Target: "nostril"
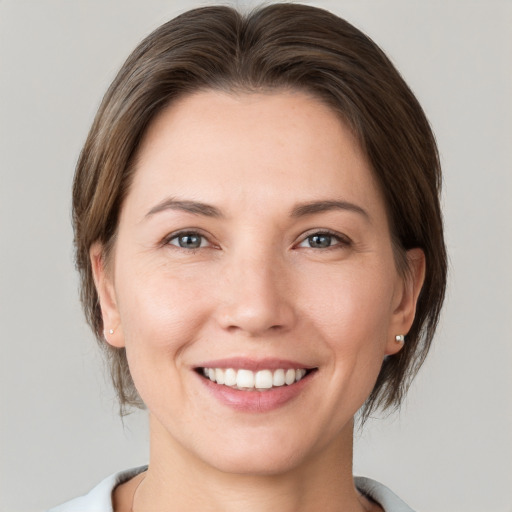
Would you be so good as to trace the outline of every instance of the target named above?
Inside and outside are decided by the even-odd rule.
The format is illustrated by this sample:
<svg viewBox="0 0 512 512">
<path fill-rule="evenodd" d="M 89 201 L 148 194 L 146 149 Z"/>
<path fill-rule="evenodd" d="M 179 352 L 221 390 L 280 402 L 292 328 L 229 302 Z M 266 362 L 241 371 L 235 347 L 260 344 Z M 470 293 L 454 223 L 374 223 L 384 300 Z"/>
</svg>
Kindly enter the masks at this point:
<svg viewBox="0 0 512 512">
<path fill-rule="evenodd" d="M 222 328 L 232 333 L 244 332 L 254 336 L 272 332 L 282 332 L 295 324 L 297 316 L 294 306 L 294 302 L 289 300 L 289 293 L 281 286 L 277 286 L 276 281 L 273 277 L 263 277 L 259 280 L 249 279 L 238 280 L 238 282 L 219 289 L 220 300 L 214 315 L 217 321 Z"/>
</svg>

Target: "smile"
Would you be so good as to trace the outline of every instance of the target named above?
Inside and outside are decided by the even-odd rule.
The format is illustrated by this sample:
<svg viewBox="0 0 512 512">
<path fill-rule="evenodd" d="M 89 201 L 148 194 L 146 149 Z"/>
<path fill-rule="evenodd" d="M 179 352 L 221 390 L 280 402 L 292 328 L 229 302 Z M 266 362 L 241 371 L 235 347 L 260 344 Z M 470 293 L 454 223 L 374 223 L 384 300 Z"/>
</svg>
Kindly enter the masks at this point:
<svg viewBox="0 0 512 512">
<path fill-rule="evenodd" d="M 284 386 L 289 386 L 303 379 L 311 370 L 303 368 L 293 369 L 286 369 L 280 368 L 272 370 L 268 369 L 262 369 L 257 371 L 253 371 L 246 369 L 220 368 L 210 368 L 204 367 L 198 369 L 204 377 L 217 384 L 229 387 L 233 389 L 248 391 L 264 391 Z"/>
</svg>

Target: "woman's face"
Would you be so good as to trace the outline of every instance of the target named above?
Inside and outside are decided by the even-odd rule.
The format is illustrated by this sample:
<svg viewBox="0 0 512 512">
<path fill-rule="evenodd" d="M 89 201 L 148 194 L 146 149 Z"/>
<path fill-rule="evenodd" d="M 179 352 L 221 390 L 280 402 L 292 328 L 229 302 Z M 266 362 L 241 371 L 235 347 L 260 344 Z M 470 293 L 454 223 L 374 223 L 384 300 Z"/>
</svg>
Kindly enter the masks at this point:
<svg viewBox="0 0 512 512">
<path fill-rule="evenodd" d="M 405 282 L 396 270 L 384 203 L 366 160 L 351 132 L 327 106 L 301 92 L 232 95 L 210 91 L 187 96 L 166 109 L 151 125 L 140 149 L 133 183 L 121 211 L 118 234 L 109 272 L 104 272 L 99 245 L 91 249 L 106 329 L 116 329 L 107 339 L 114 346 L 125 346 L 133 380 L 151 415 L 155 437 L 173 451 L 228 472 L 255 473 L 280 472 L 311 461 L 350 436 L 353 416 L 371 392 L 384 357 L 401 349 L 394 336 L 408 331 L 414 314 L 415 287 Z"/>
</svg>

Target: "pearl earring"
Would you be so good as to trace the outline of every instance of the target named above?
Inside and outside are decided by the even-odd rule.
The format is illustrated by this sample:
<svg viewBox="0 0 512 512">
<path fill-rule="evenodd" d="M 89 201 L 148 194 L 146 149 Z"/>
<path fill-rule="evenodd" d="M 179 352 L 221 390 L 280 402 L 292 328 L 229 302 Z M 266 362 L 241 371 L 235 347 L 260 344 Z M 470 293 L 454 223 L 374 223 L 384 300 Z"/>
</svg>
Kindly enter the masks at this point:
<svg viewBox="0 0 512 512">
<path fill-rule="evenodd" d="M 109 329 L 109 333 L 110 335 L 114 334 L 114 330 L 113 329 Z"/>
<path fill-rule="evenodd" d="M 405 336 L 403 335 L 396 335 L 395 337 L 395 341 L 398 343 L 404 343 L 405 339 Z"/>
</svg>

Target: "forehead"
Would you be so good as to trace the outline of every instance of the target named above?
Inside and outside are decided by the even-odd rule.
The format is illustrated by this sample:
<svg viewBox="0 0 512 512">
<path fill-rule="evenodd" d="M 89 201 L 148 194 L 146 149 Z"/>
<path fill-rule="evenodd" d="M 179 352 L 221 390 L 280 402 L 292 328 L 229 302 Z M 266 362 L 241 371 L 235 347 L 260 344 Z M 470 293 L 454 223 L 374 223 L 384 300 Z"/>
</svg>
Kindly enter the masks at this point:
<svg viewBox="0 0 512 512">
<path fill-rule="evenodd" d="M 224 202 L 227 206 L 236 200 L 249 201 L 257 205 L 258 198 L 264 198 L 266 203 L 272 197 L 282 203 L 322 199 L 334 195 L 343 195 L 345 200 L 374 200 L 380 195 L 366 158 L 356 138 L 337 113 L 317 99 L 303 92 L 289 91 L 231 94 L 215 91 L 202 91 L 182 98 L 163 110 L 149 127 L 139 151 L 130 195 L 135 194 L 140 202 L 154 202 L 160 194 L 170 194 L 205 201 Z"/>
</svg>

